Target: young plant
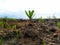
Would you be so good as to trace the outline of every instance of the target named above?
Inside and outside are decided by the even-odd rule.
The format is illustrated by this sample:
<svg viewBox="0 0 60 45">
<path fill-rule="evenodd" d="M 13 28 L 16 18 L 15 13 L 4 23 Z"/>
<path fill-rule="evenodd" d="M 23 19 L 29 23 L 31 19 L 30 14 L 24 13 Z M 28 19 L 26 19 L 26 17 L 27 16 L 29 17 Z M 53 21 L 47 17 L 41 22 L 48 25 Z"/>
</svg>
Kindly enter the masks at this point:
<svg viewBox="0 0 60 45">
<path fill-rule="evenodd" d="M 25 12 L 29 19 L 32 20 L 33 14 L 34 14 L 34 10 L 30 11 L 29 9 L 28 13 L 25 9 Z"/>
</svg>

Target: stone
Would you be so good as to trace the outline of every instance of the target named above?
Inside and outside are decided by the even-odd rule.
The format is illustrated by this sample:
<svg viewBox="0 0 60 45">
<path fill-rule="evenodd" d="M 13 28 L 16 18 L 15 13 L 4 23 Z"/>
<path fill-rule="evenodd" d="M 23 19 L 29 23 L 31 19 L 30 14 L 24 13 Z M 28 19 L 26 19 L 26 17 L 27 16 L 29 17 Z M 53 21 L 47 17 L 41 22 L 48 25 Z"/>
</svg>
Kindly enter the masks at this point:
<svg viewBox="0 0 60 45">
<path fill-rule="evenodd" d="M 56 30 L 57 29 L 53 28 L 48 31 L 52 32 L 56 32 Z"/>
</svg>

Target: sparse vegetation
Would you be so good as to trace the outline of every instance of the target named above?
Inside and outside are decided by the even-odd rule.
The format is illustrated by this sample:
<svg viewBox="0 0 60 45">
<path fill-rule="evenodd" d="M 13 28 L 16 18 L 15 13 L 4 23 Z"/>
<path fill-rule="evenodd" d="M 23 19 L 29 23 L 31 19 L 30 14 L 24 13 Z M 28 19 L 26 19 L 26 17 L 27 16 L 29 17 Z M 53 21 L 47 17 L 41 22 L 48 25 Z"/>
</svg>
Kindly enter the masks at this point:
<svg viewBox="0 0 60 45">
<path fill-rule="evenodd" d="M 12 28 L 10 25 L 7 25 L 6 28 L 8 30 Z"/>
<path fill-rule="evenodd" d="M 14 25 L 10 28 L 16 29 L 16 25 Z"/>
</svg>

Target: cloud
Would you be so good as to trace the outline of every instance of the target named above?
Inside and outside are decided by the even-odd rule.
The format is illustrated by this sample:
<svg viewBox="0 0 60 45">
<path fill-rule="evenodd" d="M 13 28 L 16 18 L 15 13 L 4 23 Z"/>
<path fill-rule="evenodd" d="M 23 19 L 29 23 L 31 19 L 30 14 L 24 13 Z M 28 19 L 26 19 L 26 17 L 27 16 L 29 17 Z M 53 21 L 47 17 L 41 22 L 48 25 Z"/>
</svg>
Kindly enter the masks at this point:
<svg viewBox="0 0 60 45">
<path fill-rule="evenodd" d="M 36 14 L 42 14 L 43 15 L 43 14 L 49 14 L 49 15 L 54 13 L 58 13 L 58 12 L 60 13 L 60 0 L 0 0 L 0 14 L 2 12 L 2 13 L 5 13 L 9 11 L 9 12 L 12 12 L 15 13 L 15 14 L 18 13 L 18 16 L 20 13 L 18 13 L 19 11 L 30 10 L 34 9 L 36 13 Z M 24 13 L 24 12 L 23 12 Z M 24 15 L 24 14 L 23 15 Z M 39 16 L 39 15 L 38 15 Z M 24 16 L 25 17 L 25 16 Z"/>
<path fill-rule="evenodd" d="M 3 1 L 1 0 L 0 1 L 0 9 L 4 9 L 10 11 L 16 11 L 16 12 L 20 10 L 25 10 L 26 8 L 26 10 L 30 9 L 34 9 L 39 12 L 42 13 L 49 13 L 60 12 L 60 7 L 59 3 L 60 5 L 60 0 L 5 0 L 5 3 L 4 1 L 3 3 L 4 0 Z"/>
</svg>

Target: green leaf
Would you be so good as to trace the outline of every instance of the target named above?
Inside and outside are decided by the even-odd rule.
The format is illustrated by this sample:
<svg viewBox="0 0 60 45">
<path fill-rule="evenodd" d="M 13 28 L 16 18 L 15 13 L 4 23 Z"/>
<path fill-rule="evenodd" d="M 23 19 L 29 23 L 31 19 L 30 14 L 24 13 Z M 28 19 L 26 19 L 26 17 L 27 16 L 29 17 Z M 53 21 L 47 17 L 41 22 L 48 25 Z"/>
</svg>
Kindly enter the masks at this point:
<svg viewBox="0 0 60 45">
<path fill-rule="evenodd" d="M 25 10 L 26 15 L 30 18 L 28 19 L 32 19 L 32 18 L 34 11 L 35 10 L 30 11 L 30 9 L 28 12 Z"/>
<path fill-rule="evenodd" d="M 29 17 L 30 17 L 27 11 L 25 10 L 26 15 Z"/>
</svg>

